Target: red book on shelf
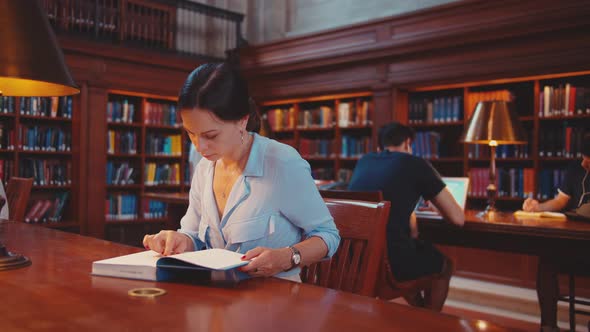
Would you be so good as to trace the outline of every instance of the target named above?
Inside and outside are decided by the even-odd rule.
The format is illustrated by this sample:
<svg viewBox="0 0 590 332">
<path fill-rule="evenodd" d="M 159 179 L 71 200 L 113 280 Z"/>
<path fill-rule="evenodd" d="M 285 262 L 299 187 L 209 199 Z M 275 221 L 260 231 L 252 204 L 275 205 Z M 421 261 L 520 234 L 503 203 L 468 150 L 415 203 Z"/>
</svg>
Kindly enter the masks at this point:
<svg viewBox="0 0 590 332">
<path fill-rule="evenodd" d="M 37 212 L 33 217 L 34 222 L 38 222 L 42 220 L 42 219 L 52 206 L 52 202 L 49 200 L 43 200 L 42 202 L 42 206 L 39 208 Z"/>
<path fill-rule="evenodd" d="M 29 223 L 33 221 L 33 218 L 36 214 L 40 208 L 43 204 L 43 201 L 41 200 L 37 200 L 31 207 L 28 212 L 25 216 L 25 222 Z"/>
</svg>

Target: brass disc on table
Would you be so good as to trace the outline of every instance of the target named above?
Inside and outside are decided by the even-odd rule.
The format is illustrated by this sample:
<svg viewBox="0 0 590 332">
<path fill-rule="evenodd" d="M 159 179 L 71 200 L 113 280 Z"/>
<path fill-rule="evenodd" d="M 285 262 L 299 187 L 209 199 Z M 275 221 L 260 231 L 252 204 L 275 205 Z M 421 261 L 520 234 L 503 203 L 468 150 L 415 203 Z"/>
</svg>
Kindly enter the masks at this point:
<svg viewBox="0 0 590 332">
<path fill-rule="evenodd" d="M 167 293 L 164 289 L 149 287 L 147 288 L 138 288 L 132 289 L 128 291 L 128 295 L 134 297 L 154 298 L 163 295 Z"/>
</svg>

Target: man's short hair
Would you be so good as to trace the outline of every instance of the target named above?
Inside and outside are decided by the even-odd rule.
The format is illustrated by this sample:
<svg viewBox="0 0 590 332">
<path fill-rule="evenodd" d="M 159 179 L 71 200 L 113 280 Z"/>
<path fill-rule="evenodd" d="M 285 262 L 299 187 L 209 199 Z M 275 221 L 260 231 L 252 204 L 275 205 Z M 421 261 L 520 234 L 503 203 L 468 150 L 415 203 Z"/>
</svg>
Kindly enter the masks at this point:
<svg viewBox="0 0 590 332">
<path fill-rule="evenodd" d="M 413 129 L 409 127 L 398 122 L 392 122 L 381 127 L 378 134 L 378 144 L 381 150 L 385 150 L 385 147 L 392 146 L 398 146 L 402 144 L 408 138 L 413 141 L 415 136 L 415 133 Z"/>
</svg>

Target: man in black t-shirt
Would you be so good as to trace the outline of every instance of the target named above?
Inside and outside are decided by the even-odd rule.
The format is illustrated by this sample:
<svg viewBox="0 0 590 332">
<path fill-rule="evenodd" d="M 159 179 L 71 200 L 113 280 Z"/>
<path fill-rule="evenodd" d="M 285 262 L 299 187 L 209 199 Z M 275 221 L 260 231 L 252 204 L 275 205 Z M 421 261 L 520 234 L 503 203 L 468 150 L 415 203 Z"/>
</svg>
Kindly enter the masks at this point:
<svg viewBox="0 0 590 332">
<path fill-rule="evenodd" d="M 575 209 L 584 204 L 590 204 L 590 133 L 583 135 L 582 148 L 582 162 L 578 161 L 572 164 L 568 168 L 564 183 L 559 187 L 557 195 L 552 199 L 542 203 L 530 198 L 523 203 L 523 210 L 532 212 L 543 211 L 565 211 Z M 569 273 L 573 271 L 579 271 L 590 272 L 590 258 L 581 255 L 577 257 L 556 257 L 544 256 L 539 259 L 537 278 L 537 289 L 544 289 L 544 293 L 537 293 L 541 311 L 541 321 L 542 331 L 560 331 L 557 327 L 557 303 L 559 295 L 558 272 Z"/>
<path fill-rule="evenodd" d="M 395 122 L 381 128 L 379 135 L 380 152 L 367 154 L 358 161 L 347 189 L 355 191 L 381 191 L 385 200 L 392 202 L 387 229 L 387 238 L 388 256 L 393 274 L 398 281 L 414 280 L 427 275 L 440 274 L 428 298 L 423 299 L 424 304 L 429 308 L 440 311 L 446 299 L 450 279 L 452 272 L 452 262 L 431 244 L 415 239 L 417 232 L 415 222 L 414 208 L 421 197 L 432 202 L 446 220 L 460 226 L 464 223 L 464 213 L 445 186 L 438 173 L 427 161 L 411 154 L 411 143 L 414 137 L 413 129 Z"/>
</svg>

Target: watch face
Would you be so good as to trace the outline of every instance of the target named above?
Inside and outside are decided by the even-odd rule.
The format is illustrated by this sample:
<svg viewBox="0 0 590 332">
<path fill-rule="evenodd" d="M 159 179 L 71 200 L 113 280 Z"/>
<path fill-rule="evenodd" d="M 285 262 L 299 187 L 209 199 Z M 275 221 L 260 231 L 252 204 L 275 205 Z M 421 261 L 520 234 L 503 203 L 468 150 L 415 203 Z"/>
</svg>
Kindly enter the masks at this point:
<svg viewBox="0 0 590 332">
<path fill-rule="evenodd" d="M 294 256 L 293 254 L 293 262 L 295 265 L 299 265 L 300 263 L 301 258 L 299 254 L 295 254 Z"/>
</svg>

